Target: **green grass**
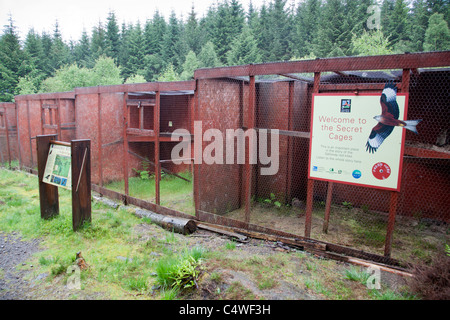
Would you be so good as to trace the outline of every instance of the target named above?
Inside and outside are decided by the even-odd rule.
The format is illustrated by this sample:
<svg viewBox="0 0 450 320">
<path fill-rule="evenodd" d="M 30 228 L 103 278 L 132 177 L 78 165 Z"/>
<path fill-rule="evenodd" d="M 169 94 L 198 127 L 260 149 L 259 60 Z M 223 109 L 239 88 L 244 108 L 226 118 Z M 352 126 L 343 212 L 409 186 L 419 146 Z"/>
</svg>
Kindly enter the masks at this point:
<svg viewBox="0 0 450 320">
<path fill-rule="evenodd" d="M 77 252 L 81 251 L 89 267 L 81 273 L 81 290 L 70 295 L 69 299 L 84 299 L 87 295 L 100 299 L 183 299 L 196 290 L 185 292 L 185 287 L 192 288 L 198 285 L 211 291 L 213 299 L 250 299 L 259 298 L 241 283 L 236 281 L 223 285 L 229 279 L 228 270 L 244 272 L 261 291 L 283 290 L 283 283 L 289 282 L 293 285 L 329 299 L 401 299 L 409 296 L 384 289 L 372 292 L 358 282 L 347 280 L 351 277 L 358 279 L 358 272 L 349 271 L 346 276 L 344 265 L 332 260 L 319 260 L 304 252 L 292 253 L 247 254 L 241 247 L 236 248 L 234 241 L 226 242 L 207 252 L 201 247 L 196 247 L 196 238 L 184 237 L 156 226 L 145 225 L 146 221 L 135 216 L 129 208 L 122 206 L 115 210 L 97 201 L 92 201 L 92 223 L 87 223 L 77 232 L 72 231 L 71 192 L 64 189 L 59 189 L 60 215 L 46 221 L 40 218 L 38 186 L 37 177 L 18 171 L 11 171 L 0 168 L 0 231 L 9 233 L 15 231 L 25 240 L 39 238 L 41 251 L 34 254 L 28 264 L 33 264 L 31 280 L 44 273 L 49 275 L 39 286 L 65 286 L 70 275 L 66 272 L 74 263 Z M 200 300 L 205 290 L 197 290 Z M 355 286 L 361 289 L 354 291 Z"/>
<path fill-rule="evenodd" d="M 157 282 L 166 290 L 171 288 L 175 288 L 179 290 L 191 288 L 197 286 L 197 281 L 200 274 L 201 264 L 201 260 L 205 254 L 204 250 L 197 247 L 176 256 L 170 256 L 164 259 L 159 260 L 156 266 L 156 272 Z"/>
<path fill-rule="evenodd" d="M 368 278 L 369 280 L 370 274 L 360 268 L 355 266 L 351 266 L 349 269 L 345 270 L 345 278 L 349 280 L 359 282 L 364 285 L 366 285 Z"/>
<path fill-rule="evenodd" d="M 164 174 L 160 182 L 160 205 L 177 210 L 189 214 L 195 215 L 195 209 L 193 199 L 193 178 L 191 172 L 185 172 L 177 174 L 191 181 L 188 182 L 172 175 Z M 129 177 L 129 190 L 130 196 L 152 202 L 155 202 L 155 180 L 153 175 L 148 179 L 143 179 L 140 177 Z M 120 181 L 115 181 L 105 185 L 105 188 L 124 193 L 124 180 Z"/>
<path fill-rule="evenodd" d="M 48 220 L 41 219 L 40 214 L 39 198 L 37 177 L 20 171 L 11 171 L 0 168 L 0 230 L 4 232 L 18 231 L 24 240 L 38 238 L 42 240 L 41 247 L 46 249 L 35 254 L 33 263 L 36 267 L 34 271 L 38 274 L 48 273 L 52 279 L 62 278 L 66 282 L 68 277 L 66 273 L 68 267 L 74 264 L 77 252 L 81 251 L 83 256 L 90 267 L 81 273 L 82 288 L 89 292 L 101 291 L 108 298 L 128 299 L 135 291 L 145 297 L 150 297 L 153 286 L 156 282 L 155 276 L 157 260 L 170 257 L 176 254 L 166 248 L 167 244 L 176 244 L 176 236 L 171 232 L 158 228 L 159 238 L 142 243 L 133 232 L 133 228 L 144 221 L 129 212 L 125 208 L 113 209 L 99 202 L 92 202 L 92 223 L 87 223 L 77 232 L 72 231 L 71 191 L 59 188 L 59 196 L 60 212 L 58 216 Z M 167 292 L 158 292 L 153 296 L 155 299 L 173 297 L 175 291 L 171 291 L 172 295 Z M 192 255 L 198 260 L 200 249 L 192 251 Z M 153 259 L 149 259 L 151 252 L 157 252 Z M 119 256 L 129 258 L 124 260 L 118 259 Z"/>
</svg>

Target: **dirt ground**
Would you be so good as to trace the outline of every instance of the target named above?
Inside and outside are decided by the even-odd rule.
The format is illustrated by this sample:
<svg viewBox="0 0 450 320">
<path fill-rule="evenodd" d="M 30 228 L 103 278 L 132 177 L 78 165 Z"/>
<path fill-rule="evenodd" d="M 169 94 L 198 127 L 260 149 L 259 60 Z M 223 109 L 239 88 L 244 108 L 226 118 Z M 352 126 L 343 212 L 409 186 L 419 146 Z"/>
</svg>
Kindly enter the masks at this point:
<svg viewBox="0 0 450 320">
<path fill-rule="evenodd" d="M 209 231 L 198 229 L 194 234 L 187 236 L 175 233 L 176 240 L 175 244 L 169 244 L 176 251 L 180 245 L 191 247 L 200 246 L 212 252 L 220 252 L 220 258 L 209 260 L 198 281 L 199 288 L 185 295 L 180 299 L 201 300 L 230 299 L 235 300 L 259 299 L 268 300 L 320 300 L 329 299 L 326 294 L 318 293 L 306 284 L 307 279 L 311 279 L 314 273 L 319 273 L 318 277 L 327 275 L 320 275 L 321 270 L 319 265 L 321 260 L 307 253 L 283 246 L 283 244 L 252 239 L 245 243 L 236 243 L 234 249 L 228 250 L 224 249 L 230 238 Z M 73 289 L 68 289 L 61 277 L 52 278 L 48 273 L 39 274 L 35 272 L 36 267 L 31 264 L 33 253 L 43 250 L 38 239 L 23 241 L 18 234 L 0 233 L 0 300 L 62 300 L 75 299 L 88 300 L 109 299 L 103 292 L 92 292 L 88 290 L 81 290 L 74 295 Z M 141 223 L 134 228 L 135 237 L 144 243 L 152 238 L 161 237 L 163 230 L 158 226 L 146 223 Z M 280 273 L 275 283 L 265 287 L 261 286 L 261 277 L 264 277 L 263 271 L 258 273 L 259 264 L 262 270 L 268 264 L 281 265 Z M 382 284 L 395 290 L 404 285 L 404 279 L 389 273 L 382 273 Z M 334 272 L 342 274 L 344 269 L 350 267 L 345 264 L 332 261 L 324 267 L 334 267 Z M 346 285 L 353 290 L 367 290 L 360 284 L 354 284 L 347 280 Z M 308 263 L 314 265 L 314 269 L 308 268 Z"/>
</svg>

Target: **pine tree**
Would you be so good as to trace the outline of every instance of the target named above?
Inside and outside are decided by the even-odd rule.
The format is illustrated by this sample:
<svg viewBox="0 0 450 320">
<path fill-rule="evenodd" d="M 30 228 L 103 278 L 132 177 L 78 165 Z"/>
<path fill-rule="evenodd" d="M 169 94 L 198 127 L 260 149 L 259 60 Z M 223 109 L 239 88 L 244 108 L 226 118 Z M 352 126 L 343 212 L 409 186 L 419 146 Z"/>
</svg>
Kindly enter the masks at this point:
<svg viewBox="0 0 450 320">
<path fill-rule="evenodd" d="M 343 23 L 345 20 L 345 8 L 343 4 L 340 0 L 328 0 L 323 6 L 319 29 L 316 37 L 313 43 L 313 53 L 320 58 L 332 56 L 341 56 L 345 55 L 344 49 L 349 45 L 339 41 L 345 32 L 345 26 Z"/>
<path fill-rule="evenodd" d="M 180 76 L 181 81 L 182 80 L 189 80 L 193 79 L 194 73 L 195 70 L 199 68 L 199 62 L 196 55 L 194 51 L 190 51 L 187 55 L 183 64 L 183 70 Z"/>
<path fill-rule="evenodd" d="M 249 7 L 246 18 L 247 18 L 247 25 L 249 26 L 250 30 L 254 31 L 259 19 L 257 10 L 255 9 L 251 0 L 250 0 L 249 5 Z"/>
<path fill-rule="evenodd" d="M 269 31 L 269 40 L 271 43 L 268 54 L 265 58 L 269 61 L 286 60 L 290 58 L 290 54 L 289 50 L 290 44 L 290 38 L 291 22 L 288 14 L 285 7 L 287 0 L 276 0 L 270 4 L 268 13 L 269 23 L 270 28 Z"/>
<path fill-rule="evenodd" d="M 0 39 L 0 101 L 12 101 L 20 77 L 24 76 L 27 73 L 22 64 L 24 61 L 25 56 L 22 51 L 20 44 L 19 37 L 13 22 L 12 15 L 9 18 L 9 24 L 5 26 L 3 34 Z"/>
<path fill-rule="evenodd" d="M 155 54 L 159 55 L 161 54 L 164 36 L 167 30 L 167 24 L 163 16 L 161 16 L 158 10 L 155 12 L 151 21 L 147 21 L 145 26 L 144 33 L 144 51 L 145 55 L 155 55 Z"/>
<path fill-rule="evenodd" d="M 119 65 L 122 67 L 122 75 L 125 79 L 130 75 L 128 74 L 123 74 L 125 71 L 126 73 L 128 69 L 125 67 L 127 66 L 130 55 L 129 48 L 129 41 L 131 30 L 133 29 L 132 25 L 127 26 L 124 22 L 122 26 L 120 37 L 119 59 Z"/>
<path fill-rule="evenodd" d="M 261 6 L 260 10 L 258 22 L 253 29 L 262 58 L 262 62 L 269 62 L 271 59 L 271 34 L 270 30 L 271 28 L 269 15 L 267 7 L 265 3 Z"/>
<path fill-rule="evenodd" d="M 163 59 L 166 63 L 171 64 L 177 71 L 179 69 L 184 61 L 184 58 L 187 53 L 186 50 L 187 48 L 183 46 L 181 39 L 181 27 L 180 23 L 177 18 L 174 11 L 170 15 L 168 27 L 163 39 L 162 51 L 161 54 Z"/>
<path fill-rule="evenodd" d="M 80 41 L 75 45 L 74 52 L 75 59 L 77 63 L 80 67 L 92 67 L 94 64 L 94 62 L 91 55 L 90 44 L 90 40 L 88 36 L 86 31 L 84 30 L 81 37 Z"/>
<path fill-rule="evenodd" d="M 103 26 L 101 22 L 99 21 L 98 25 L 94 27 L 92 31 L 91 42 L 91 48 L 92 58 L 95 60 L 99 59 L 98 58 L 106 53 L 106 34 Z"/>
<path fill-rule="evenodd" d="M 144 69 L 144 42 L 142 29 L 139 20 L 134 27 L 130 31 L 127 41 L 127 46 L 128 58 L 122 66 L 122 74 L 125 79 L 140 72 Z"/>
<path fill-rule="evenodd" d="M 227 59 L 227 52 L 230 50 L 232 41 L 239 36 L 244 24 L 245 18 L 241 5 L 236 0 L 232 0 L 231 5 L 226 1 L 220 2 L 214 15 L 214 17 L 211 32 L 211 39 L 215 46 L 215 49 L 222 63 L 226 63 Z"/>
<path fill-rule="evenodd" d="M 254 37 L 249 28 L 245 27 L 240 36 L 232 42 L 230 51 L 228 51 L 227 55 L 227 59 L 228 65 L 241 65 L 253 63 L 257 63 L 261 62 L 261 56 L 258 49 L 257 42 Z"/>
<path fill-rule="evenodd" d="M 196 16 L 194 5 L 192 5 L 191 11 L 189 14 L 185 28 L 184 35 L 185 40 L 189 49 L 190 50 L 197 54 L 199 53 L 203 44 L 200 35 L 200 31 L 198 22 Z"/>
<path fill-rule="evenodd" d="M 396 0 L 392 14 L 391 21 L 391 31 L 392 33 L 390 37 L 392 43 L 397 51 L 410 51 L 411 43 L 410 45 L 411 26 L 408 15 L 409 9 L 408 5 L 405 0 Z"/>
<path fill-rule="evenodd" d="M 293 54 L 300 57 L 308 55 L 314 50 L 312 45 L 316 38 L 320 23 L 318 23 L 321 12 L 321 0 L 307 0 L 304 2 L 300 2 L 297 8 L 296 15 L 294 20 L 293 37 Z"/>
<path fill-rule="evenodd" d="M 60 33 L 58 20 L 56 21 L 53 35 L 52 44 L 50 52 L 51 66 L 53 70 L 57 70 L 63 66 L 70 63 L 70 54 L 68 46 L 63 42 L 61 33 Z"/>
<path fill-rule="evenodd" d="M 24 51 L 29 57 L 33 64 L 40 72 L 44 73 L 45 68 L 43 62 L 44 64 L 44 53 L 42 41 L 40 36 L 36 33 L 33 28 L 29 30 L 24 43 Z"/>
<path fill-rule="evenodd" d="M 444 19 L 444 15 L 442 14 L 436 13 L 430 16 L 429 21 L 428 27 L 425 34 L 425 38 L 424 49 L 427 51 L 435 51 L 450 50 L 450 31 L 447 23 Z"/>
<path fill-rule="evenodd" d="M 107 22 L 105 38 L 105 54 L 110 57 L 112 57 L 118 64 L 119 49 L 120 45 L 119 40 L 120 42 L 119 27 L 115 15 L 115 14 L 112 10 L 107 17 Z"/>
<path fill-rule="evenodd" d="M 423 51 L 423 47 L 425 39 L 425 33 L 427 29 L 429 16 L 430 16 L 427 5 L 425 0 L 414 0 L 412 8 L 412 19 L 411 46 L 413 51 L 418 52 Z"/>
<path fill-rule="evenodd" d="M 221 63 L 214 48 L 214 44 L 210 41 L 208 41 L 202 48 L 198 56 L 199 63 L 199 67 L 202 68 L 209 68 L 221 66 Z"/>
</svg>

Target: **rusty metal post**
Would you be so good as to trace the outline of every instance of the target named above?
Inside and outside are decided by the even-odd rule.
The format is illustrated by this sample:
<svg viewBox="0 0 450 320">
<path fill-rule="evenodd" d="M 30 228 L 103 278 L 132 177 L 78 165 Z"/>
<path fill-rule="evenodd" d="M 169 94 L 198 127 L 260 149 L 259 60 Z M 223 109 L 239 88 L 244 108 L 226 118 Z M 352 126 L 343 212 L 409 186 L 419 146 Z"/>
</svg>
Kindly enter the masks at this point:
<svg viewBox="0 0 450 320">
<path fill-rule="evenodd" d="M 155 203 L 160 206 L 160 179 L 161 175 L 160 156 L 160 143 L 159 139 L 160 131 L 160 91 L 156 91 L 156 95 L 154 111 L 154 128 L 155 138 L 154 142 L 155 166 Z"/>
<path fill-rule="evenodd" d="M 196 148 L 203 148 L 195 144 L 196 139 L 194 133 L 195 133 L 194 126 L 195 122 L 198 118 L 198 108 L 199 104 L 198 97 L 198 88 L 199 90 L 198 81 L 200 80 L 196 80 L 196 84 L 195 86 L 196 90 L 194 92 L 194 101 L 192 113 L 191 133 L 191 137 L 193 137 L 192 150 L 191 150 L 193 159 L 194 157 L 193 166 L 193 185 L 194 189 L 193 191 L 195 211 L 195 215 L 198 220 L 199 218 L 199 208 L 200 210 L 199 201 L 199 171 L 200 167 L 198 163 L 196 163 L 195 158 Z"/>
<path fill-rule="evenodd" d="M 308 179 L 307 186 L 307 192 L 305 222 L 305 237 L 309 238 L 311 235 L 312 213 L 313 209 L 313 204 L 314 184 L 314 180 L 312 179 Z M 314 80 L 313 93 L 319 93 L 320 80 L 321 74 L 320 72 L 315 72 L 314 75 Z M 309 129 L 312 130 L 312 128 Z"/>
<path fill-rule="evenodd" d="M 124 178 L 124 190 L 125 196 L 129 196 L 128 170 L 128 139 L 127 135 L 128 123 L 128 108 L 127 106 L 128 92 L 124 92 L 123 103 L 123 137 L 124 149 L 123 156 Z"/>
<path fill-rule="evenodd" d="M 394 191 L 393 191 L 389 194 L 391 194 L 390 201 L 390 207 L 388 221 L 386 238 L 385 245 L 384 255 L 387 257 L 390 257 L 391 253 L 392 246 L 393 234 L 395 226 L 395 221 L 397 208 L 398 200 L 398 192 Z"/>
<path fill-rule="evenodd" d="M 5 132 L 7 148 L 8 157 L 9 167 L 11 170 L 11 151 L 10 146 L 9 131 L 8 126 L 9 128 L 8 121 L 7 117 L 8 119 L 7 110 L 5 106 L 4 109 L 4 118 Z"/>
<path fill-rule="evenodd" d="M 332 195 L 334 183 L 331 181 L 328 182 L 327 196 L 325 210 L 324 222 L 323 227 L 323 231 L 324 233 L 328 233 L 328 229 L 330 214 L 331 209 Z"/>
<path fill-rule="evenodd" d="M 31 134 L 31 126 L 30 113 L 30 109 L 29 102 L 27 99 L 27 116 L 28 134 L 29 142 L 30 154 L 30 158 L 31 162 L 29 166 L 29 168 L 32 168 L 33 166 L 34 161 L 33 158 L 32 139 Z"/>
<path fill-rule="evenodd" d="M 287 170 L 286 189 L 285 200 L 284 198 L 285 203 L 291 203 L 292 197 L 292 177 L 294 162 L 294 142 L 296 138 L 288 136 L 290 137 L 287 137 L 288 141 L 287 156 Z M 295 95 L 294 88 L 294 82 L 290 80 L 288 90 L 288 102 L 288 130 L 293 132 L 294 128 L 294 95 Z"/>
<path fill-rule="evenodd" d="M 101 107 L 101 94 L 99 93 L 97 94 L 98 114 L 98 124 L 97 128 L 98 132 L 98 142 L 97 140 L 98 148 L 98 158 L 97 162 L 98 162 L 99 185 L 103 188 L 103 183 L 102 164 L 103 160 L 102 159 L 102 128 Z"/>
<path fill-rule="evenodd" d="M 61 122 L 62 124 L 61 117 L 61 100 L 59 97 L 56 101 L 57 106 L 56 113 L 57 131 L 58 136 L 62 141 L 62 135 Z"/>
<path fill-rule="evenodd" d="M 245 144 L 246 151 L 247 157 L 244 167 L 244 193 L 245 213 L 244 222 L 248 223 L 250 222 L 251 206 L 252 174 L 252 164 L 249 162 L 252 156 L 253 148 L 253 142 L 250 140 L 254 138 L 250 134 L 248 144 Z M 254 129 L 255 125 L 255 109 L 256 95 L 255 76 L 251 75 L 249 85 L 249 109 L 247 114 L 248 116 L 247 121 L 248 121 L 247 125 L 248 129 Z"/>
</svg>

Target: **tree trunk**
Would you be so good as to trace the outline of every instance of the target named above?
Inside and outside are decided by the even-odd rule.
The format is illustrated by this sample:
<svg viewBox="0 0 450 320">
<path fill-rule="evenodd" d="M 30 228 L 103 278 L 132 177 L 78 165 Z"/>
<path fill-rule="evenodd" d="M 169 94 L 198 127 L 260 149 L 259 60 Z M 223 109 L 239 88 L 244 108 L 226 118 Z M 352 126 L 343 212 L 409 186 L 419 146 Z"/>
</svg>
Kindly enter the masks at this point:
<svg viewBox="0 0 450 320">
<path fill-rule="evenodd" d="M 150 219 L 154 223 L 168 230 L 172 231 L 186 235 L 195 232 L 197 228 L 197 226 L 194 220 L 175 217 L 171 217 L 158 214 L 154 213 L 150 211 L 140 209 L 136 209 L 135 214 L 143 219 L 144 217 Z"/>
</svg>

